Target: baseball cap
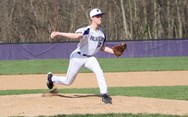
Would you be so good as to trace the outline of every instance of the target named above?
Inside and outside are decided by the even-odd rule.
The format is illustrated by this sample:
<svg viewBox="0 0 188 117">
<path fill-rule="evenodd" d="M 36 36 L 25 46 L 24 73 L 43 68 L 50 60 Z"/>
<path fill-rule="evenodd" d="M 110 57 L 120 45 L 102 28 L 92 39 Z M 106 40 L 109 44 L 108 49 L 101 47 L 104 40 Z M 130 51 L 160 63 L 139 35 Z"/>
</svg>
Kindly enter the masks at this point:
<svg viewBox="0 0 188 117">
<path fill-rule="evenodd" d="M 94 16 L 100 15 L 104 15 L 104 13 L 102 13 L 100 9 L 96 8 L 95 8 L 91 10 L 90 13 L 90 18 L 92 18 Z"/>
</svg>

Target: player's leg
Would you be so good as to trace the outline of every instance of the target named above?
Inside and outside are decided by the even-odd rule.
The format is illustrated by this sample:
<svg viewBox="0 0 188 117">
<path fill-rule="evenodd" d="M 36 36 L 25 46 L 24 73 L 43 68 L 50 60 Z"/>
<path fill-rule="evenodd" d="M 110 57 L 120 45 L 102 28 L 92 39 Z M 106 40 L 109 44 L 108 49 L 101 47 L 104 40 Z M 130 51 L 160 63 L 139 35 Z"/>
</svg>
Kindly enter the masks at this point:
<svg viewBox="0 0 188 117">
<path fill-rule="evenodd" d="M 84 67 L 88 68 L 89 69 L 95 73 L 99 87 L 100 91 L 101 94 L 105 94 L 108 93 L 107 88 L 106 82 L 104 76 L 103 72 L 96 58 L 94 57 L 89 57 L 87 61 L 88 62 L 86 62 Z"/>
<path fill-rule="evenodd" d="M 81 67 L 82 67 L 86 60 L 84 59 L 79 58 L 80 56 L 81 55 L 77 55 L 75 52 L 74 56 L 73 54 L 69 62 L 69 65 L 66 76 L 54 76 L 52 77 L 52 81 L 55 83 L 66 85 L 68 85 L 72 84 L 72 83 L 75 79 Z"/>
<path fill-rule="evenodd" d="M 99 86 L 100 92 L 102 95 L 102 101 L 107 104 L 111 104 L 112 102 L 112 98 L 106 94 L 108 93 L 107 88 L 107 87 L 103 72 L 96 58 L 94 57 L 90 57 L 89 59 L 88 57 L 87 63 L 86 61 L 85 67 L 89 69 L 95 73 L 97 80 Z"/>
</svg>

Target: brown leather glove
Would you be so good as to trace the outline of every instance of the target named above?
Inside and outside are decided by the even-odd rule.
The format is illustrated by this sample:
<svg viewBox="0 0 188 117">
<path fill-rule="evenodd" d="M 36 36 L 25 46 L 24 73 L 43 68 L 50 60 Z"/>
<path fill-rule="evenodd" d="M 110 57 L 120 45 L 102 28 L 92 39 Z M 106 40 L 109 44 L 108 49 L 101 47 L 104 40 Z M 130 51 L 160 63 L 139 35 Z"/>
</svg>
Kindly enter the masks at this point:
<svg viewBox="0 0 188 117">
<path fill-rule="evenodd" d="M 112 49 L 113 50 L 116 57 L 120 57 L 123 53 L 126 48 L 127 48 L 127 44 L 125 42 L 123 43 L 122 44 L 113 46 Z"/>
</svg>

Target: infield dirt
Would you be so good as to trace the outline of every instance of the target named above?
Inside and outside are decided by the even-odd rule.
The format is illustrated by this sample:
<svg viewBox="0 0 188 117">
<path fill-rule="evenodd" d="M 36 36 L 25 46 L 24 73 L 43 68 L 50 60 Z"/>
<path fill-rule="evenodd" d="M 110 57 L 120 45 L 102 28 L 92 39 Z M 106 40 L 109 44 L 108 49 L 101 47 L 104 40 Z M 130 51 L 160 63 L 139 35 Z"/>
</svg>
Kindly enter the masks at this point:
<svg viewBox="0 0 188 117">
<path fill-rule="evenodd" d="M 41 93 L 41 94 L 18 95 L 4 96 L 0 96 L 0 116 L 4 117 L 9 116 L 34 116 L 45 115 L 45 116 L 61 114 L 80 114 L 93 113 L 91 114 L 100 113 L 149 113 L 147 114 L 156 113 L 164 114 L 183 115 L 188 115 L 188 101 L 174 100 L 161 99 L 147 98 L 138 97 L 116 96 L 112 96 L 113 100 L 113 104 L 109 105 L 103 104 L 100 97 L 96 95 L 86 94 L 79 94 L 81 95 L 73 94 L 61 94 L 54 96 L 45 96 Z M 188 85 L 188 71 L 167 71 L 165 72 L 139 72 L 109 73 L 105 73 L 106 80 L 109 87 L 118 87 L 141 86 L 171 86 Z M 46 74 L 41 74 L 39 75 L 1 75 L 0 78 L 1 85 L 0 86 L 0 90 L 19 89 L 46 89 Z M 71 86 L 67 86 L 57 85 L 57 88 L 89 88 L 98 87 L 94 73 L 79 73 L 75 81 Z M 60 75 L 65 75 L 63 74 L 57 74 Z"/>
</svg>

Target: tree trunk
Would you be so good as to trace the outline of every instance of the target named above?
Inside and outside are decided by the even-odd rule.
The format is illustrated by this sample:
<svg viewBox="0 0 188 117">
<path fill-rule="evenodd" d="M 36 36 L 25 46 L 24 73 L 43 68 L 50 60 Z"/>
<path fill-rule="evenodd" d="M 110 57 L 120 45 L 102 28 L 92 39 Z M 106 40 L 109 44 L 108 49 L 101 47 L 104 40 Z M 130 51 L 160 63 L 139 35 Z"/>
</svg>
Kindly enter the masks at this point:
<svg viewBox="0 0 188 117">
<path fill-rule="evenodd" d="M 183 33 L 182 28 L 182 24 L 180 10 L 179 6 L 180 6 L 179 2 L 181 1 L 177 0 L 176 1 L 177 11 L 178 25 L 177 29 L 178 31 L 178 37 L 176 38 L 182 38 L 183 36 L 182 31 Z"/>
<path fill-rule="evenodd" d="M 126 37 L 125 35 L 126 38 L 130 38 L 130 34 L 128 30 L 127 20 L 126 19 L 124 5 L 123 0 L 119 0 L 121 1 L 121 7 L 123 19 L 123 25 L 125 33 Z"/>
</svg>

